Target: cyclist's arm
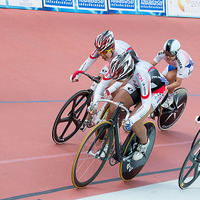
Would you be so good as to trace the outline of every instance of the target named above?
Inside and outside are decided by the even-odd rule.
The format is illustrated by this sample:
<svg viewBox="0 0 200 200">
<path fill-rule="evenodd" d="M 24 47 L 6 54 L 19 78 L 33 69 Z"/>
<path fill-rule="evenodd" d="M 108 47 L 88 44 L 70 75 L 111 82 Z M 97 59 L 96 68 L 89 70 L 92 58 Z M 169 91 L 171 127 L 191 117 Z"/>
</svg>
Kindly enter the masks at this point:
<svg viewBox="0 0 200 200">
<path fill-rule="evenodd" d="M 171 93 L 173 92 L 175 88 L 180 87 L 182 83 L 184 71 L 185 68 L 181 66 L 185 66 L 186 64 L 186 59 L 183 57 L 181 60 L 180 58 L 178 63 L 177 61 L 177 70 L 176 77 L 176 81 L 172 83 L 167 86 L 168 91 Z"/>
<path fill-rule="evenodd" d="M 158 63 L 153 60 L 151 63 L 153 66 L 157 65 Z"/>
<path fill-rule="evenodd" d="M 164 57 L 164 52 L 162 51 L 160 51 L 156 56 L 150 63 L 154 66 L 158 64 Z"/>
<path fill-rule="evenodd" d="M 151 94 L 150 77 L 148 76 L 148 72 L 145 70 L 141 70 L 140 68 L 140 73 L 139 73 L 136 75 L 138 80 L 139 85 L 141 94 L 141 100 L 142 104 L 138 109 L 135 114 L 130 117 L 130 119 L 132 123 L 133 124 L 142 118 L 149 110 L 151 106 Z"/>
<path fill-rule="evenodd" d="M 98 54 L 97 50 L 94 50 L 84 63 L 83 63 L 79 69 L 81 71 L 87 71 L 92 64 L 96 61 L 99 56 L 99 52 Z"/>
<path fill-rule="evenodd" d="M 171 90 L 172 92 L 175 88 L 180 87 L 183 79 L 178 77 L 176 77 L 176 81 L 173 83 L 168 85 L 167 88 L 169 92 Z"/>
<path fill-rule="evenodd" d="M 123 83 L 124 82 L 121 82 L 117 81 L 113 84 L 107 89 L 109 92 L 111 94 L 121 87 Z"/>
<path fill-rule="evenodd" d="M 100 100 L 104 93 L 104 91 L 111 81 L 113 79 L 102 79 L 101 81 L 97 86 L 94 92 L 93 101 L 94 104 L 98 104 L 97 101 Z"/>
<path fill-rule="evenodd" d="M 98 58 L 99 57 L 99 53 L 96 51 L 98 50 L 94 50 L 91 54 L 81 66 L 80 65 L 79 71 L 87 71 Z M 82 74 L 79 74 L 75 76 L 71 75 L 70 78 L 71 81 L 74 82 L 78 81 L 78 80 Z M 75 78 L 72 78 L 73 77 Z"/>
</svg>

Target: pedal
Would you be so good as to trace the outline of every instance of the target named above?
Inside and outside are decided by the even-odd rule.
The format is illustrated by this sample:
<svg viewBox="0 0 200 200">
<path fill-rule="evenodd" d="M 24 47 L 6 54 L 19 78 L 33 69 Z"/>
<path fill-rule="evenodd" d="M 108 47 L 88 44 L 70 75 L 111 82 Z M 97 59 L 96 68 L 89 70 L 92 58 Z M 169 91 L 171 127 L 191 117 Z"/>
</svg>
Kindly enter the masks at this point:
<svg viewBox="0 0 200 200">
<path fill-rule="evenodd" d="M 118 161 L 113 157 L 112 156 L 109 160 L 109 164 L 112 166 L 116 165 L 119 161 Z"/>
<path fill-rule="evenodd" d="M 87 127 L 86 123 L 85 122 L 81 125 L 80 129 L 83 133 Z"/>
<path fill-rule="evenodd" d="M 91 128 L 95 126 L 96 125 L 93 121 L 92 123 L 92 120 L 88 120 L 86 119 L 80 128 L 80 130 L 84 132 L 86 128 Z"/>
<path fill-rule="evenodd" d="M 89 128 L 91 128 L 95 126 L 96 124 L 93 122 L 88 122 L 86 126 Z"/>
</svg>

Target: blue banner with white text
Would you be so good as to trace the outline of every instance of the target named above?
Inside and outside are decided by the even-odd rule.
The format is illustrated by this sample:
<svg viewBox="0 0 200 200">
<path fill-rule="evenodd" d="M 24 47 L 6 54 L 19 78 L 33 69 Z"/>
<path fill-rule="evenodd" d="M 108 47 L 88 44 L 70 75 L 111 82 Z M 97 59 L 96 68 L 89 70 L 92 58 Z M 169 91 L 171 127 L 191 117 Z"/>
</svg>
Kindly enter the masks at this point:
<svg viewBox="0 0 200 200">
<path fill-rule="evenodd" d="M 85 13 L 104 14 L 114 13 L 119 14 L 134 14 L 157 15 L 166 15 L 166 0 L 0 0 L 0 7 L 25 9 L 42 10 L 59 11 L 66 12 Z"/>
</svg>

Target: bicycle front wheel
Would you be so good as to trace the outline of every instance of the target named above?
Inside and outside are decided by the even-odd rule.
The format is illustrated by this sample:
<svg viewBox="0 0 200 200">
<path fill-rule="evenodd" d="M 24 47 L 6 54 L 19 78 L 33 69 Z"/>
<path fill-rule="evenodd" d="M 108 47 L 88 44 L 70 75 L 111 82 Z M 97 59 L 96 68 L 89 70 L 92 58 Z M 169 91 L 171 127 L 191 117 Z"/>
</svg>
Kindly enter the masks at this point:
<svg viewBox="0 0 200 200">
<path fill-rule="evenodd" d="M 111 123 L 107 121 L 99 123 L 89 134 L 88 134 L 83 142 L 80 147 L 78 151 L 73 164 L 72 173 L 72 182 L 75 187 L 80 188 L 84 187 L 91 183 L 98 175 L 102 169 L 105 163 L 106 162 L 110 152 L 113 140 L 113 135 Z M 99 138 L 103 134 L 105 133 L 105 130 L 108 134 L 103 137 L 105 137 L 103 141 L 100 141 Z M 105 152 L 103 150 L 106 144 L 107 146 L 108 144 L 108 148 L 107 152 Z M 97 130 L 98 131 L 98 135 L 96 137 L 96 135 Z"/>
<path fill-rule="evenodd" d="M 189 186 L 197 179 L 200 174 L 199 168 L 200 158 L 200 138 L 193 146 L 186 158 L 184 162 L 179 175 L 178 184 L 181 189 L 187 188 Z"/>
<path fill-rule="evenodd" d="M 163 108 L 162 115 L 158 117 L 157 123 L 160 130 L 166 130 L 170 128 L 178 121 L 182 114 L 186 106 L 187 102 L 187 90 L 184 88 L 179 88 L 175 90 L 173 96 L 174 94 L 174 102 L 176 105 L 176 109 L 175 109 L 172 104 L 172 108 Z"/>
<path fill-rule="evenodd" d="M 64 143 L 68 140 L 78 131 L 85 120 L 87 116 L 87 107 L 90 103 L 92 94 L 92 90 L 82 90 L 73 95 L 63 106 L 57 116 L 53 126 L 52 133 L 52 138 L 55 143 L 60 144 Z"/>
</svg>

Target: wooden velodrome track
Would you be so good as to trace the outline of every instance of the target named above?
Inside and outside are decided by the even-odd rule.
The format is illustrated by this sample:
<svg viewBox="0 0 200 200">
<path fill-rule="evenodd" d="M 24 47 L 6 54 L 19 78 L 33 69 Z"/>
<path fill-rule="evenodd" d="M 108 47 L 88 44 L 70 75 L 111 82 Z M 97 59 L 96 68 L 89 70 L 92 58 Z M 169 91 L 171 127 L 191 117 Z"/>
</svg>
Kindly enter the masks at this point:
<svg viewBox="0 0 200 200">
<path fill-rule="evenodd" d="M 1 69 L 0 78 L 1 82 L 0 87 L 1 96 L 0 101 L 0 124 L 1 129 L 0 152 L 0 199 L 66 200 L 76 199 L 94 195 L 147 185 L 177 179 L 180 168 L 189 149 L 193 138 L 199 128 L 194 122 L 195 116 L 199 114 L 200 97 L 199 80 L 200 72 L 199 59 L 200 23 L 199 19 L 181 18 L 171 18 L 151 16 L 121 15 L 97 15 L 25 10 L 0 9 L 0 61 Z M 168 131 L 162 132 L 157 129 L 157 137 L 155 146 L 149 160 L 139 176 L 129 182 L 123 182 L 119 177 L 119 166 L 112 167 L 107 164 L 93 184 L 83 189 L 77 189 L 72 186 L 71 179 L 72 164 L 78 148 L 86 133 L 80 132 L 68 142 L 62 145 L 56 145 L 51 138 L 51 131 L 56 115 L 66 100 L 73 94 L 81 89 L 87 89 L 92 82 L 83 77 L 76 83 L 70 83 L 69 76 L 78 68 L 94 49 L 94 40 L 97 35 L 107 29 L 113 30 L 116 39 L 125 40 L 132 45 L 142 59 L 151 61 L 167 39 L 176 38 L 181 42 L 182 48 L 189 52 L 195 64 L 195 68 L 192 76 L 183 82 L 183 86 L 187 88 L 189 94 L 187 107 L 183 115 L 177 124 Z M 100 58 L 88 72 L 96 75 L 105 63 Z M 158 68 L 162 71 L 167 63 L 161 62 Z"/>
</svg>

